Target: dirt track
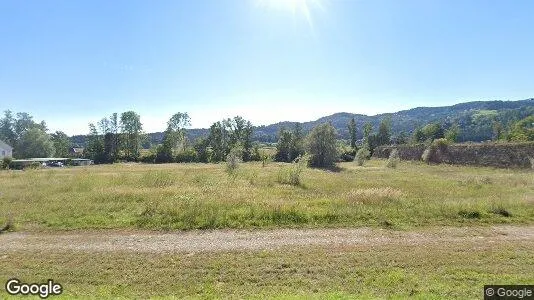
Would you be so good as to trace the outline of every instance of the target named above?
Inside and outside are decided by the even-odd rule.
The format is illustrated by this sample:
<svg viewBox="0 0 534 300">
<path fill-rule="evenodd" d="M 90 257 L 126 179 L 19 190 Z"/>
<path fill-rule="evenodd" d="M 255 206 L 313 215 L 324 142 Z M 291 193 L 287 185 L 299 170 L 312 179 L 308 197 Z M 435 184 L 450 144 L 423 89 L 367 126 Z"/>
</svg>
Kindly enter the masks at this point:
<svg viewBox="0 0 534 300">
<path fill-rule="evenodd" d="M 357 229 L 287 229 L 244 231 L 238 230 L 225 230 L 178 232 L 165 233 L 138 231 L 85 231 L 42 233 L 29 233 L 17 232 L 0 234 L 0 252 L 27 250 L 54 251 L 69 250 L 94 252 L 103 251 L 160 252 L 205 252 L 276 249 L 284 247 L 317 246 L 346 246 L 357 245 L 368 246 L 392 244 L 405 245 L 445 244 L 455 242 L 475 242 L 488 243 L 522 241 L 534 242 L 534 226 L 497 226 L 493 227 L 434 228 L 415 231 L 399 231 L 363 228 Z"/>
</svg>

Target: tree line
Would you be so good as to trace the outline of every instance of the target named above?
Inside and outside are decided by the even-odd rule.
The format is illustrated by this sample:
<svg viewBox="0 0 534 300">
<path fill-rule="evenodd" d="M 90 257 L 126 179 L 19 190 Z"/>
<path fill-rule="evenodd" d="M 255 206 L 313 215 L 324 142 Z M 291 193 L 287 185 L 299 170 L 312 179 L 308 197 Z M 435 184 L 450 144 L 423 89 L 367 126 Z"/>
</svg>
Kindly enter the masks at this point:
<svg viewBox="0 0 534 300">
<path fill-rule="evenodd" d="M 112 163 L 120 161 L 137 161 L 149 163 L 188 162 L 220 162 L 225 160 L 231 152 L 242 161 L 255 161 L 268 159 L 267 154 L 260 150 L 260 144 L 253 140 L 254 126 L 240 115 L 213 123 L 210 127 L 207 135 L 192 141 L 187 140 L 186 129 L 192 124 L 188 113 L 176 113 L 169 119 L 160 144 L 147 149 L 147 135 L 144 133 L 140 115 L 133 111 L 128 111 L 120 114 L 115 113 L 89 125 L 89 133 L 83 154 L 84 158 L 92 159 L 96 163 Z M 340 140 L 335 128 L 329 123 L 318 125 L 309 132 L 304 132 L 300 123 L 295 123 L 292 129 L 280 128 L 275 152 L 272 156 L 273 160 L 281 162 L 293 162 L 306 154 L 310 155 L 309 164 L 324 167 L 333 166 L 334 162 L 342 160 L 353 160 L 360 149 L 371 152 L 377 147 L 391 144 L 424 143 L 438 139 L 446 139 L 453 142 L 457 141 L 460 131 L 460 125 L 435 122 L 415 129 L 411 134 L 401 133 L 392 137 L 391 119 L 384 118 L 375 129 L 371 123 L 366 123 L 359 129 L 353 117 L 346 125 L 349 133 L 349 140 Z M 7 109 L 0 121 L 0 139 L 14 146 L 14 158 L 54 157 L 67 157 L 75 155 L 69 151 L 73 145 L 70 139 L 64 132 L 58 131 L 49 134 L 45 121 L 37 122 L 27 113 L 13 113 Z M 524 141 L 534 141 L 534 116 L 529 116 L 505 127 L 495 122 L 494 127 L 494 140 L 500 140 L 517 142 Z M 357 136 L 364 136 L 359 141 Z"/>
</svg>

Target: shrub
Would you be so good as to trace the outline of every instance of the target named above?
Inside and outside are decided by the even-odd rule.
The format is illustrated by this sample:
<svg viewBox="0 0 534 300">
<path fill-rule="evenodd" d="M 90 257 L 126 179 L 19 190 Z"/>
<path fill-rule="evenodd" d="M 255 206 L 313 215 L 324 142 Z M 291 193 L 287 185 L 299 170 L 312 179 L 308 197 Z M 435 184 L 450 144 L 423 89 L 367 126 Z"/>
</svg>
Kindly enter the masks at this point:
<svg viewBox="0 0 534 300">
<path fill-rule="evenodd" d="M 450 143 L 450 141 L 444 138 L 439 138 L 441 139 L 437 139 L 432 142 L 432 146 L 437 149 L 444 151 L 446 150 Z"/>
<path fill-rule="evenodd" d="M 474 210 L 472 211 L 461 210 L 458 214 L 462 217 L 464 218 L 471 219 L 477 219 L 481 218 L 481 216 L 480 212 Z"/>
<path fill-rule="evenodd" d="M 149 152 L 149 153 L 141 155 L 141 157 L 139 159 L 140 162 L 145 163 L 155 163 L 156 158 L 156 154 L 152 152 Z"/>
<path fill-rule="evenodd" d="M 268 154 L 264 153 L 261 154 L 262 167 L 265 167 L 272 159 Z"/>
<path fill-rule="evenodd" d="M 176 156 L 174 160 L 179 163 L 186 163 L 197 162 L 198 160 L 198 155 L 195 149 L 186 149 L 186 150 L 179 152 Z"/>
<path fill-rule="evenodd" d="M 351 149 L 341 149 L 340 152 L 340 160 L 345 162 L 349 162 L 354 161 L 356 154 L 356 149 L 355 149 L 349 148 Z"/>
<path fill-rule="evenodd" d="M 42 167 L 42 164 L 38 162 L 34 162 L 36 161 L 32 162 L 27 166 L 23 169 L 28 169 L 32 170 L 39 169 Z"/>
<path fill-rule="evenodd" d="M 363 165 L 365 161 L 366 160 L 370 159 L 370 151 L 367 144 L 363 144 L 365 145 L 357 151 L 354 161 L 356 162 L 358 166 L 363 166 Z"/>
<path fill-rule="evenodd" d="M 4 157 L 2 161 L 0 163 L 0 169 L 4 169 L 6 170 L 10 169 L 11 164 L 12 162 L 12 158 L 8 157 Z"/>
<path fill-rule="evenodd" d="M 491 210 L 492 213 L 500 215 L 506 217 L 511 217 L 511 213 L 509 211 L 502 207 L 498 207 Z"/>
<path fill-rule="evenodd" d="M 400 157 L 397 149 L 393 149 L 390 154 L 386 165 L 389 168 L 396 168 L 400 161 Z"/>
<path fill-rule="evenodd" d="M 156 150 L 155 160 L 154 158 L 155 163 L 169 163 L 173 161 L 172 152 L 172 148 L 171 148 L 167 145 L 159 145 Z"/>
<path fill-rule="evenodd" d="M 226 171 L 228 175 L 234 179 L 237 175 L 237 170 L 241 161 L 243 151 L 241 147 L 236 147 L 231 149 L 229 154 L 226 157 Z"/>
<path fill-rule="evenodd" d="M 296 159 L 295 159 L 289 168 L 281 168 L 278 174 L 277 181 L 282 184 L 288 184 L 293 186 L 297 186 L 301 185 L 301 174 L 306 167 L 308 163 L 309 159 L 307 156 L 300 156 Z"/>
</svg>

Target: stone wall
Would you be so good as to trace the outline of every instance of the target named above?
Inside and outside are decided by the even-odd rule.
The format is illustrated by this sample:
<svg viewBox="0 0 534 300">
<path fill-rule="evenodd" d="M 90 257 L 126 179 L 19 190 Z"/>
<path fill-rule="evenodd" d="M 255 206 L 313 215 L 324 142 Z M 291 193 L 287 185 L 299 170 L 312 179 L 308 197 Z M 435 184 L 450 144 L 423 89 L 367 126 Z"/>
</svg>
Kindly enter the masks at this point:
<svg viewBox="0 0 534 300">
<path fill-rule="evenodd" d="M 476 143 L 456 144 L 440 147 L 435 147 L 435 150 L 431 156 L 431 161 L 435 163 L 443 163 L 465 165 L 503 167 L 522 168 L 530 168 L 531 164 L 529 158 L 534 158 L 534 143 Z M 397 149 L 402 160 L 420 160 L 423 153 L 426 148 L 425 145 L 420 144 L 416 145 L 409 145 L 387 146 L 378 147 L 373 153 L 373 157 L 380 158 L 388 158 L 390 153 L 393 149 Z"/>
</svg>

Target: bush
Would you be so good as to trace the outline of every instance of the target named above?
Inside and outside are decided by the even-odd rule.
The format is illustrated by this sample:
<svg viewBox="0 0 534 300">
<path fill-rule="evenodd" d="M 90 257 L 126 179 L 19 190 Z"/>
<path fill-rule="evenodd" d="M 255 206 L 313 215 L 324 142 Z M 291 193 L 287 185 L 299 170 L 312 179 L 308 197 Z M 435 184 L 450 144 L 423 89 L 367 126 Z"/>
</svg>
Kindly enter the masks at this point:
<svg viewBox="0 0 534 300">
<path fill-rule="evenodd" d="M 442 151 L 445 151 L 449 145 L 450 143 L 450 141 L 444 138 L 439 138 L 441 139 L 437 139 L 432 142 L 432 146 L 436 149 L 438 149 Z"/>
<path fill-rule="evenodd" d="M 365 160 L 369 160 L 371 154 L 369 148 L 367 144 L 364 144 L 363 147 L 358 150 L 355 156 L 355 157 L 354 161 L 356 162 L 358 166 L 363 166 L 365 161 Z"/>
<path fill-rule="evenodd" d="M 234 179 L 237 175 L 237 170 L 241 161 L 242 157 L 243 149 L 239 147 L 234 147 L 236 148 L 232 148 L 226 158 L 226 171 L 229 176 Z"/>
<path fill-rule="evenodd" d="M 143 163 L 155 163 L 156 158 L 156 154 L 152 152 L 149 153 L 145 154 L 144 154 L 140 156 L 139 161 Z"/>
<path fill-rule="evenodd" d="M 262 167 L 265 167 L 271 160 L 272 162 L 272 158 L 266 153 L 262 153 L 261 155 Z"/>
<path fill-rule="evenodd" d="M 479 219 L 481 218 L 481 214 L 479 211 L 473 210 L 462 210 L 457 213 L 462 217 L 468 219 Z"/>
<path fill-rule="evenodd" d="M 306 156 L 300 156 L 294 160 L 289 168 L 281 168 L 278 174 L 277 181 L 282 184 L 288 184 L 293 186 L 297 186 L 301 185 L 301 174 L 306 167 L 310 158 Z"/>
<path fill-rule="evenodd" d="M 172 149 L 168 146 L 164 145 L 160 145 L 156 148 L 156 152 L 154 162 L 157 163 L 169 163 L 173 162 Z"/>
<path fill-rule="evenodd" d="M 340 161 L 349 162 L 354 161 L 356 154 L 357 150 L 356 149 L 348 148 L 350 149 L 342 148 L 340 151 Z"/>
<path fill-rule="evenodd" d="M 196 151 L 194 150 L 196 149 L 187 149 L 183 151 L 182 151 L 177 154 L 175 158 L 175 162 L 182 163 L 186 163 L 197 162 L 198 160 L 198 156 Z"/>
<path fill-rule="evenodd" d="M 6 170 L 10 169 L 11 164 L 12 162 L 12 158 L 10 157 L 4 157 L 2 161 L 0 163 L 0 169 L 4 169 Z"/>
<path fill-rule="evenodd" d="M 27 170 L 25 169 L 33 170 L 42 168 L 43 165 L 39 162 L 33 161 L 35 162 L 32 162 L 27 166 L 23 169 Z"/>
<path fill-rule="evenodd" d="M 386 165 L 389 168 L 396 168 L 400 161 L 400 157 L 397 149 L 393 149 L 390 154 Z"/>
<path fill-rule="evenodd" d="M 249 159 L 251 160 L 249 161 L 263 161 L 262 154 L 260 152 L 259 147 L 256 143 L 253 148 L 252 153 Z"/>
<path fill-rule="evenodd" d="M 509 211 L 502 207 L 498 207 L 491 210 L 491 212 L 495 214 L 500 215 L 504 217 L 510 217 L 512 216 L 510 212 Z"/>
</svg>

